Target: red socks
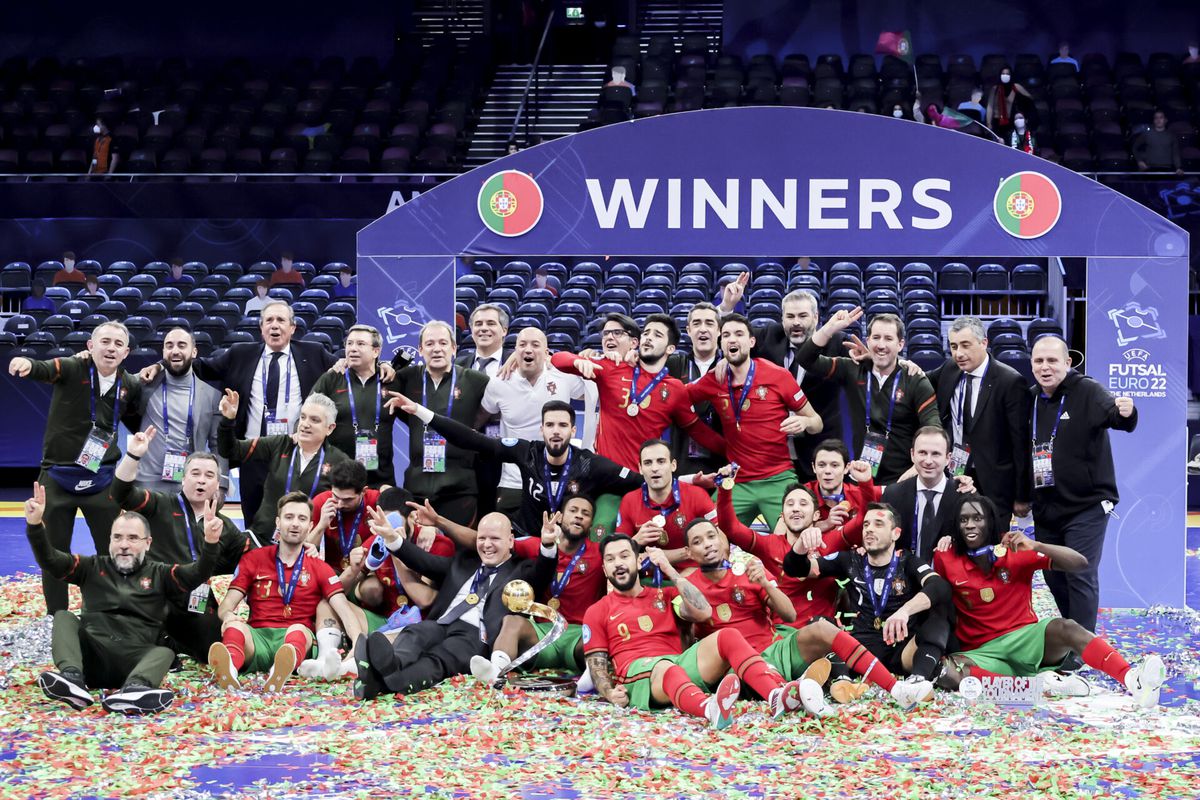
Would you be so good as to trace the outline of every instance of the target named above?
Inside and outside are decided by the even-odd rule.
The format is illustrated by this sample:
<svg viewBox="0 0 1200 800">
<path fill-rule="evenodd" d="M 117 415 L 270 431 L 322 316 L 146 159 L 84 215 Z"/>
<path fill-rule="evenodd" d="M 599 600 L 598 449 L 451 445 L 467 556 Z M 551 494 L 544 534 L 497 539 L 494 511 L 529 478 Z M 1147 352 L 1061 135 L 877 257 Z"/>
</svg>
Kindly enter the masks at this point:
<svg viewBox="0 0 1200 800">
<path fill-rule="evenodd" d="M 761 655 L 750 646 L 737 630 L 726 628 L 716 632 L 718 652 L 743 682 L 749 686 L 763 699 L 767 699 L 771 691 L 782 686 L 784 681 L 781 675 L 762 659 Z"/>
<path fill-rule="evenodd" d="M 681 667 L 672 664 L 663 674 L 662 681 L 663 689 L 675 707 L 684 713 L 701 718 L 705 717 L 704 706 L 707 696 L 699 687 L 692 683 L 685 670 Z"/>
<path fill-rule="evenodd" d="M 849 634 L 843 631 L 838 631 L 834 638 L 831 647 L 832 651 L 846 663 L 853 670 L 884 690 L 890 692 L 896 683 L 894 676 L 882 665 L 874 655 Z"/>
<path fill-rule="evenodd" d="M 1105 640 L 1099 637 L 1094 637 L 1086 646 L 1081 654 L 1081 658 L 1086 664 L 1107 674 L 1123 685 L 1125 677 L 1131 667 L 1125 659 Z"/>
<path fill-rule="evenodd" d="M 304 632 L 299 630 L 294 630 L 287 633 L 284 640 L 284 646 L 290 645 L 297 652 L 297 665 L 305 659 L 309 650 L 309 642 Z"/>
<path fill-rule="evenodd" d="M 222 640 L 230 654 L 232 664 L 234 668 L 240 671 L 245 663 L 245 638 L 243 633 L 236 627 L 230 627 L 222 633 Z"/>
</svg>

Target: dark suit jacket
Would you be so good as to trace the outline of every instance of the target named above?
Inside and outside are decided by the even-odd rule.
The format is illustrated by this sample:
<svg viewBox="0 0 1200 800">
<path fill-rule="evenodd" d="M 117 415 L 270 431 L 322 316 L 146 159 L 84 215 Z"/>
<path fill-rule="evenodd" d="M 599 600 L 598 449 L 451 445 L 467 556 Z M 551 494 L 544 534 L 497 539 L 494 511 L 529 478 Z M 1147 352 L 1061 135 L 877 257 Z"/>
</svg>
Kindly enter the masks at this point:
<svg viewBox="0 0 1200 800">
<path fill-rule="evenodd" d="M 235 424 L 235 430 L 238 438 L 245 438 L 250 395 L 253 388 L 253 378 L 259 362 L 263 357 L 265 345 L 260 343 L 238 343 L 210 357 L 196 359 L 193 363 L 194 372 L 202 380 L 218 386 L 222 391 L 229 388 L 239 392 L 240 402 Z M 336 362 L 337 358 L 318 343 L 294 340 L 290 343 L 301 390 L 301 395 L 306 397 L 311 391 L 316 380 Z"/>
<path fill-rule="evenodd" d="M 475 360 L 475 353 L 473 352 L 462 352 L 457 355 L 455 359 L 455 364 L 463 367 L 473 368 Z M 503 366 L 509 357 L 513 354 L 513 350 L 502 347 L 499 355 L 498 366 Z"/>
<path fill-rule="evenodd" d="M 901 537 L 897 544 L 898 548 L 915 550 L 917 555 L 925 562 L 931 564 L 935 545 L 942 537 L 951 534 L 953 525 L 957 524 L 958 499 L 957 486 L 953 478 L 949 478 L 935 515 L 935 534 L 922 533 L 918 548 L 913 548 L 913 529 L 916 522 L 915 515 L 917 504 L 917 477 L 912 477 L 884 487 L 881 500 L 895 508 L 902 531 Z"/>
<path fill-rule="evenodd" d="M 800 387 L 823 421 L 823 428 L 820 434 L 800 436 L 794 439 L 796 446 L 795 463 L 801 477 L 807 480 L 813 478 L 811 463 L 816 444 L 828 438 L 841 438 L 853 451 L 852 432 L 843 429 L 843 421 L 849 417 L 845 412 L 843 394 L 838 382 L 824 380 L 812 370 L 808 370 L 800 382 Z M 753 323 L 752 332 L 756 340 L 751 356 L 764 358 L 780 366 L 784 366 L 786 356 L 792 345 L 782 325 L 774 321 Z M 820 353 L 831 358 L 848 355 L 843 343 L 846 337 L 840 333 L 833 337 L 828 345 Z M 795 378 L 799 364 L 794 358 L 789 371 Z"/>
<path fill-rule="evenodd" d="M 449 609 L 459 588 L 472 577 L 482 562 L 475 550 L 460 550 L 452 557 L 434 556 L 405 538 L 395 554 L 405 565 L 435 582 L 439 589 L 436 599 L 424 617 L 427 620 L 436 620 Z M 483 601 L 482 619 L 489 644 L 495 642 L 505 616 L 510 613 L 502 601 L 503 588 L 511 581 L 523 580 L 531 584 L 536 597 L 548 588 L 554 577 L 558 558 L 545 558 L 540 555 L 535 559 L 519 559 L 514 557 L 505 562 L 492 580 L 492 588 Z"/>
<path fill-rule="evenodd" d="M 982 380 L 975 411 L 965 434 L 972 453 L 965 472 L 972 477 L 979 491 L 996 502 L 1002 514 L 1012 509 L 1014 502 L 1028 502 L 1031 496 L 1032 478 L 1031 474 L 1030 393 L 1025 381 L 1017 371 L 991 357 Z M 953 436 L 952 413 L 957 413 L 953 400 L 963 372 L 951 358 L 927 375 L 936 392 L 940 419 L 947 433 Z"/>
<path fill-rule="evenodd" d="M 698 458 L 689 455 L 691 438 L 686 431 L 672 425 L 671 434 L 671 444 L 672 456 L 676 459 L 678 466 L 677 474 L 685 474 L 699 471 L 714 472 L 726 463 L 726 459 L 720 456 L 711 454 Z M 669 375 L 678 379 L 687 384 L 702 377 L 688 353 L 676 352 L 668 356 L 666 363 Z M 717 433 L 722 433 L 720 418 L 713 412 L 711 403 L 707 401 L 693 404 L 697 415 Z M 718 351 L 716 360 L 710 368 L 710 371 L 722 357 Z"/>
</svg>

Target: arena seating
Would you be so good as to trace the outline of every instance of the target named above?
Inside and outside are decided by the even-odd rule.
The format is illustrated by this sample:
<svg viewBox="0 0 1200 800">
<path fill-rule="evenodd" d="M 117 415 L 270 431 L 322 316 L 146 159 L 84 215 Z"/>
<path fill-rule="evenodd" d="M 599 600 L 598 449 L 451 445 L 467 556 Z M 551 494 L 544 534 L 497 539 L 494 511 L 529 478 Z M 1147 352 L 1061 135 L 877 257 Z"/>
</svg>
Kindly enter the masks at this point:
<svg viewBox="0 0 1200 800">
<path fill-rule="evenodd" d="M 451 38 L 424 49 L 414 42 L 384 66 L 371 58 L 357 58 L 348 66 L 343 58 L 299 59 L 286 66 L 266 66 L 244 59 L 203 66 L 172 58 L 150 66 L 118 57 L 63 64 L 54 59 L 9 58 L 0 65 L 0 173 L 35 172 L 84 172 L 88 167 L 94 119 L 103 118 L 124 161 L 117 172 L 249 172 L 254 173 L 456 171 L 466 135 L 485 93 L 491 54 L 489 41 L 478 37 L 460 52 Z"/>
<path fill-rule="evenodd" d="M 618 37 L 612 52 L 611 65 L 624 67 L 637 96 L 625 87 L 604 87 L 586 127 L 680 111 L 743 105 L 775 105 L 828 107 L 889 115 L 897 103 L 909 114 L 918 89 L 923 103 L 957 108 L 977 86 L 989 90 L 996 84 L 1001 67 L 1010 65 L 1015 79 L 1033 95 L 1032 126 L 1040 155 L 1077 171 L 1128 171 L 1136 168 L 1131 155 L 1132 138 L 1150 124 L 1155 107 L 1163 109 L 1178 140 L 1185 170 L 1200 170 L 1196 127 L 1200 96 L 1200 64 L 1181 64 L 1178 56 L 1160 51 L 1144 59 L 1137 53 L 1120 52 L 1111 65 L 1103 54 L 1083 55 L 1078 73 L 1070 64 L 1048 64 L 1048 58 L 1030 54 L 985 56 L 977 66 L 972 55 L 919 54 L 914 67 L 895 57 L 855 54 L 846 63 L 840 54 L 822 54 L 812 63 L 805 54 L 789 54 L 779 63 L 770 55 L 756 55 L 744 63 L 738 55 L 710 55 L 705 36 L 685 37 L 678 49 L 672 36 L 652 36 L 644 53 L 635 36 Z M 986 137 L 975 125 L 964 131 Z"/>
</svg>

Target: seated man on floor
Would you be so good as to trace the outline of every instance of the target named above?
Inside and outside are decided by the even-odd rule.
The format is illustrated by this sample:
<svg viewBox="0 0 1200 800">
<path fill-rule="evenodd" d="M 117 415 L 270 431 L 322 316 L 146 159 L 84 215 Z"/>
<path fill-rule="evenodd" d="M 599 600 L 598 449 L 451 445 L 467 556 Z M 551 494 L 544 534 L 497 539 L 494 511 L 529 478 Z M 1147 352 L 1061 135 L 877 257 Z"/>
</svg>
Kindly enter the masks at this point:
<svg viewBox="0 0 1200 800">
<path fill-rule="evenodd" d="M 41 672 L 36 681 L 46 696 L 82 710 L 95 702 L 89 688 L 119 688 L 102 699 L 106 711 L 140 715 L 168 709 L 175 695 L 160 686 L 174 659 L 174 652 L 158 643 L 173 595 L 186 595 L 208 578 L 217 559 L 222 523 L 215 515 L 215 500 L 208 503 L 204 512 L 204 535 L 197 561 L 184 565 L 172 565 L 145 559 L 151 544 L 149 523 L 135 512 L 121 512 L 111 527 L 108 556 L 82 556 L 60 551 L 51 544 L 43 522 L 46 501 L 44 487 L 35 482 L 33 496 L 24 503 L 27 536 L 37 562 L 48 575 L 78 585 L 82 591 L 82 615 L 63 609 L 54 614 L 51 649 L 56 671 Z"/>
<path fill-rule="evenodd" d="M 1090 695 L 1090 687 L 1080 675 L 1055 673 L 1071 652 L 1078 653 L 1084 663 L 1108 675 L 1129 691 L 1142 708 L 1151 708 L 1158 704 L 1160 688 L 1167 674 L 1161 657 L 1151 654 L 1134 668 L 1107 642 L 1068 618 L 1037 619 L 1032 603 L 1032 579 L 1039 570 L 1073 571 L 1087 568 L 1086 558 L 1071 548 L 1034 541 L 1019 531 L 998 535 L 1006 528 L 992 500 L 973 493 L 962 498 L 952 535 L 940 541 L 935 556 L 935 569 L 952 584 L 956 619 L 955 632 L 963 651 L 949 655 L 938 684 L 954 690 L 968 677 L 979 678 L 998 675 L 1028 677 L 1044 674 L 1047 692 L 1071 696 Z"/>
<path fill-rule="evenodd" d="M 380 509 L 371 511 L 373 533 L 382 537 L 387 547 L 405 565 L 438 585 L 438 593 L 423 621 L 403 628 L 393 639 L 378 631 L 355 641 L 354 652 L 358 674 L 354 690 L 358 699 L 372 699 L 382 693 L 412 694 L 470 670 L 471 656 L 486 654 L 500 632 L 507 610 L 501 600 L 504 587 L 512 580 L 526 580 L 537 594 L 544 591 L 553 577 L 558 558 L 553 536 L 544 537 L 536 560 L 514 558 L 512 528 L 508 518 L 497 512 L 489 513 L 480 521 L 474 550 L 459 550 L 453 557 L 433 556 L 394 529 Z"/>
<path fill-rule="evenodd" d="M 279 539 L 278 544 L 250 551 L 243 557 L 217 612 L 223 623 L 222 640 L 211 645 L 208 661 L 218 685 L 223 689 L 240 688 L 239 673 L 270 670 L 264 688 L 268 692 L 278 692 L 312 647 L 320 602 L 326 599 L 352 641 L 362 632 L 336 573 L 323 561 L 306 553 L 304 543 L 311 529 L 312 503 L 303 492 L 290 492 L 278 499 L 275 525 Z M 315 637 L 322 656 L 336 653 L 343 634 L 335 620 L 327 617 Z M 235 613 L 244 599 L 251 610 L 248 622 L 242 622 Z"/>
</svg>

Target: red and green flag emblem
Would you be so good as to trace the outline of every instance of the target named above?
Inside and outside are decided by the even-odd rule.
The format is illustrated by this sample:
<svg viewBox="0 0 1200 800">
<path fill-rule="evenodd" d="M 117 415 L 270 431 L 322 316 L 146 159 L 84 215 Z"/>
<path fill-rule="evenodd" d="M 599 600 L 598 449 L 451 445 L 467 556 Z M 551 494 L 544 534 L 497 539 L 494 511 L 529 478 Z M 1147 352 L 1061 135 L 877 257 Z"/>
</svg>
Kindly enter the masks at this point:
<svg viewBox="0 0 1200 800">
<path fill-rule="evenodd" d="M 994 199 L 994 211 L 996 219 L 1005 230 L 1017 238 L 1030 239 L 1039 237 L 1050 231 L 1058 221 L 1062 208 L 1061 196 L 1057 187 L 1050 179 L 1040 173 L 1027 171 L 1014 174 L 1001 182 Z"/>
<path fill-rule="evenodd" d="M 543 209 L 543 198 L 540 188 L 532 176 L 515 170 L 507 170 L 495 174 L 484 183 L 478 196 L 478 209 L 481 220 L 491 231 L 503 236 L 520 236 L 531 230 L 540 219 Z"/>
</svg>

